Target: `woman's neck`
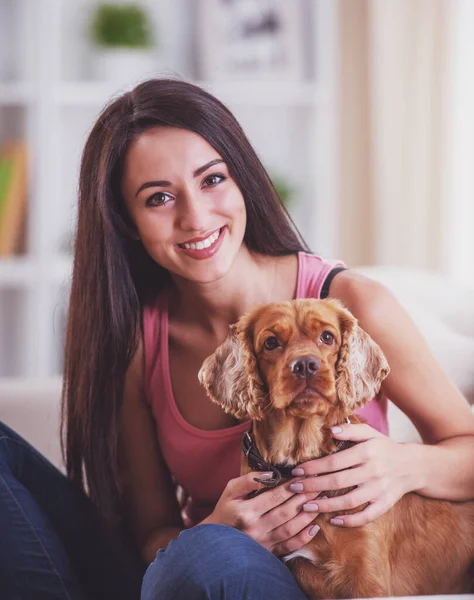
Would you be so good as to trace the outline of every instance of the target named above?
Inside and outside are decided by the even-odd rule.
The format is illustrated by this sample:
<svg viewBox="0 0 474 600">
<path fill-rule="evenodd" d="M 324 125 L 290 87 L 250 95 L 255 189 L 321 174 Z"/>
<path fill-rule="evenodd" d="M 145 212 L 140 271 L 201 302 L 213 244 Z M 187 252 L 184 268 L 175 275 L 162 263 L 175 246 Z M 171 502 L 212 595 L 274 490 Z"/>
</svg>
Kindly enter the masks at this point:
<svg viewBox="0 0 474 600">
<path fill-rule="evenodd" d="M 296 280 L 296 256 L 277 257 L 254 254 L 242 247 L 228 272 L 218 280 L 208 284 L 198 284 L 179 278 L 173 278 L 175 285 L 173 300 L 170 304 L 172 318 L 191 323 L 198 323 L 212 335 L 222 337 L 223 333 L 227 334 L 229 324 L 234 323 L 246 312 L 258 304 L 279 300 L 289 300 L 294 297 Z"/>
</svg>

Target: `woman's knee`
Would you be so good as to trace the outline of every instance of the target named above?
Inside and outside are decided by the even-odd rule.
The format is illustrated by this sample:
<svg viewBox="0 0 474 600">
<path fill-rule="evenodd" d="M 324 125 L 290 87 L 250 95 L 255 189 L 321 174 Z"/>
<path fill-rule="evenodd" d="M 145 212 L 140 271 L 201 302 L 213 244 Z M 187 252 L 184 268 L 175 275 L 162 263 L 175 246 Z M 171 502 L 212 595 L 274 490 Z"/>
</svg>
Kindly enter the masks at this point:
<svg viewBox="0 0 474 600">
<path fill-rule="evenodd" d="M 4 467 L 10 463 L 11 455 L 11 443 L 18 435 L 4 423 L 0 420 L 0 467 Z"/>
<path fill-rule="evenodd" d="M 26 440 L 3 422 L 0 420 L 0 468 L 3 473 L 17 473 L 22 462 L 22 458 L 25 454 L 25 452 L 36 452 Z"/>
<path fill-rule="evenodd" d="M 0 419 L 0 442 L 3 442 L 1 447 L 5 447 L 14 442 L 21 442 L 26 443 L 24 439 L 17 433 L 2 421 Z"/>
<path fill-rule="evenodd" d="M 31 472 L 36 471 L 44 466 L 49 471 L 53 470 L 59 472 L 47 459 L 26 440 L 0 420 L 0 467 L 3 472 L 12 472 L 17 478 L 22 479 L 22 474 L 26 471 Z M 41 477 L 44 474 L 42 470 Z"/>
<path fill-rule="evenodd" d="M 6 437 L 10 438 L 19 437 L 18 434 L 1 420 L 0 421 L 0 438 L 5 437 Z"/>
<path fill-rule="evenodd" d="M 155 561 L 150 565 L 144 577 L 142 589 L 142 599 L 149 600 L 167 598 L 165 590 L 173 590 L 176 598 L 185 598 L 202 597 L 203 591 L 211 598 L 210 588 L 218 581 L 224 581 L 230 577 L 248 577 L 254 569 L 262 569 L 262 562 L 271 561 L 279 563 L 278 559 L 247 535 L 231 527 L 207 523 L 182 532 L 177 540 L 170 542 L 167 548 L 158 551 Z"/>
</svg>

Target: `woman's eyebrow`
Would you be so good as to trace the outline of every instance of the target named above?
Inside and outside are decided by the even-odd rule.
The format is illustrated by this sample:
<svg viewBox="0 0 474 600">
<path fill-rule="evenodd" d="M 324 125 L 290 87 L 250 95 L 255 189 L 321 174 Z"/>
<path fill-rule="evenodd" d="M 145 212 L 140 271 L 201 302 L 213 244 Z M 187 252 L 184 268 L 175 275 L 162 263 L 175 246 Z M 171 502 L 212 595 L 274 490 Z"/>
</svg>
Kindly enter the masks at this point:
<svg viewBox="0 0 474 600">
<path fill-rule="evenodd" d="M 135 194 L 135 197 L 143 190 L 147 188 L 154 187 L 166 187 L 171 185 L 172 184 L 168 181 L 164 180 L 160 181 L 152 181 L 142 184 Z"/>
<path fill-rule="evenodd" d="M 170 181 L 164 180 L 158 181 L 152 181 L 144 183 L 140 187 L 137 191 L 135 195 L 136 196 L 143 190 L 150 187 L 166 187 L 172 185 Z M 199 176 L 212 166 L 225 162 L 223 159 L 219 158 L 213 160 L 198 168 L 193 172 L 193 177 L 197 177 Z"/>
<path fill-rule="evenodd" d="M 211 161 L 200 167 L 194 171 L 193 176 L 193 177 L 197 177 L 203 173 L 209 168 L 217 164 L 224 163 L 224 160 L 220 158 Z"/>
</svg>

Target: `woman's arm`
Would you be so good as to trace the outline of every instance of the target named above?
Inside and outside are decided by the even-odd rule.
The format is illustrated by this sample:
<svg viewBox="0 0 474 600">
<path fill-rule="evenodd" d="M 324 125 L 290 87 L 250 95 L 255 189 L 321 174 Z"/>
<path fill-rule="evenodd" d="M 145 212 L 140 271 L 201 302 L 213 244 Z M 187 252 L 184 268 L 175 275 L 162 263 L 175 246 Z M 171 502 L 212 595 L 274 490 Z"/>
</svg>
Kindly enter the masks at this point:
<svg viewBox="0 0 474 600">
<path fill-rule="evenodd" d="M 152 562 L 158 549 L 166 547 L 169 541 L 177 538 L 180 532 L 184 528 L 176 495 L 176 489 L 160 451 L 156 436 L 155 424 L 145 398 L 143 380 L 143 346 L 141 341 L 127 371 L 124 389 L 124 399 L 120 417 L 119 453 L 121 482 L 123 487 L 125 508 L 130 526 L 145 561 Z"/>
<path fill-rule="evenodd" d="M 426 496 L 451 500 L 474 499 L 474 416 L 464 398 L 449 379 L 435 359 L 428 345 L 405 310 L 391 293 L 383 285 L 350 271 L 344 271 L 333 279 L 330 296 L 340 299 L 359 321 L 360 326 L 379 344 L 386 356 L 392 371 L 383 384 L 383 392 L 414 422 L 425 444 L 403 444 L 406 450 L 406 475 L 414 491 Z"/>
</svg>

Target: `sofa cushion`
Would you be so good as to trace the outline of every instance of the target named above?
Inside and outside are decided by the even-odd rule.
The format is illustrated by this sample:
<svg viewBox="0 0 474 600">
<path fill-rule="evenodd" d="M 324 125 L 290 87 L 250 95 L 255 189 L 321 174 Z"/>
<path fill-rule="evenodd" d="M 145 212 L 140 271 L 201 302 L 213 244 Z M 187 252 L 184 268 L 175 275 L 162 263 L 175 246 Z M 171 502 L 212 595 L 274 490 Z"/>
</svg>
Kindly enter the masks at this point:
<svg viewBox="0 0 474 600">
<path fill-rule="evenodd" d="M 58 377 L 41 379 L 16 378 L 5 378 L 0 380 L 0 420 L 4 422 L 27 440 L 54 464 L 64 471 L 61 454 L 59 430 L 60 424 L 60 403 L 62 379 Z"/>
<path fill-rule="evenodd" d="M 369 267 L 356 268 L 355 270 L 386 285 L 403 305 L 425 338 L 439 364 L 460 390 L 470 404 L 474 404 L 474 291 L 443 276 L 420 270 L 395 267 Z"/>
</svg>

